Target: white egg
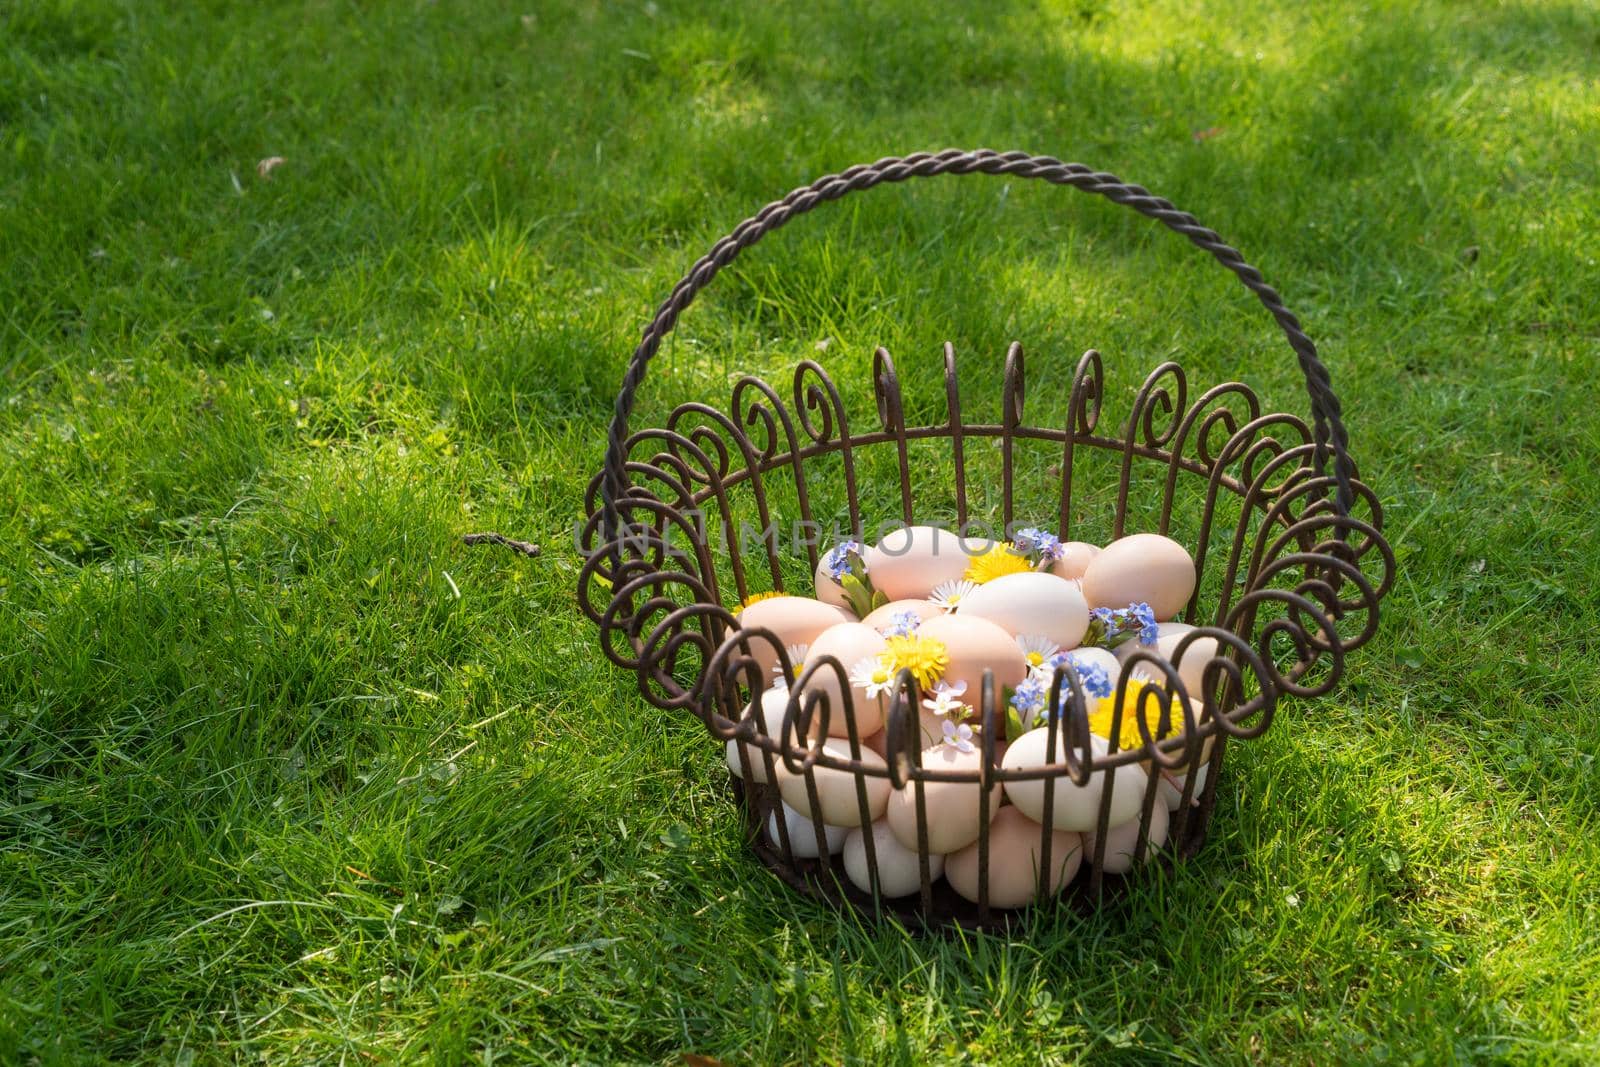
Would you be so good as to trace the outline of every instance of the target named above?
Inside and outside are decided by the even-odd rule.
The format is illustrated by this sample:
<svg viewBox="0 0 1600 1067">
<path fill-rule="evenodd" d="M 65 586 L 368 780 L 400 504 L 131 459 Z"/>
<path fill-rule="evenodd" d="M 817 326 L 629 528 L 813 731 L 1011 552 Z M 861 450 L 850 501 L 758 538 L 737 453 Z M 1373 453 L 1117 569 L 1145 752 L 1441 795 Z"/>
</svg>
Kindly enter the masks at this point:
<svg viewBox="0 0 1600 1067">
<path fill-rule="evenodd" d="M 988 838 L 988 903 L 995 908 L 1016 908 L 1031 902 L 1037 896 L 1042 855 L 1042 827 L 1011 805 L 998 810 L 990 824 Z M 1048 890 L 1056 893 L 1076 875 L 1083 861 L 1082 836 L 1076 832 L 1053 830 L 1050 839 L 1050 874 Z M 946 858 L 945 877 L 955 891 L 964 898 L 975 903 L 979 900 L 979 844 L 975 842 Z"/>
<path fill-rule="evenodd" d="M 847 770 L 817 765 L 813 769 L 821 821 L 827 824 L 849 828 L 862 825 L 856 783 L 858 778 L 865 786 L 868 822 L 883 816 L 892 786 L 886 776 L 857 775 Z M 785 802 L 807 817 L 815 817 L 808 795 L 804 775 L 792 773 L 780 762 L 774 769 L 778 788 Z M 852 758 L 848 740 L 831 738 L 822 743 L 822 750 L 835 760 L 848 761 Z M 863 747 L 859 759 L 862 767 L 888 770 L 884 759 L 871 750 Z"/>
<path fill-rule="evenodd" d="M 880 819 L 872 824 L 871 829 L 880 893 L 885 898 L 903 897 L 918 892 L 921 886 L 919 854 L 913 849 L 907 849 L 896 839 L 885 821 Z M 843 846 L 843 860 L 847 876 L 858 889 L 870 894 L 872 890 L 871 877 L 866 851 L 865 829 L 858 827 L 850 831 Z M 946 858 L 941 854 L 930 854 L 928 861 L 930 882 L 938 879 L 943 873 Z"/>
<path fill-rule="evenodd" d="M 1006 575 L 984 583 L 961 600 L 959 617 L 988 619 L 1015 637 L 1030 635 L 1044 636 L 1062 649 L 1073 649 L 1081 642 L 1089 623 L 1088 608 L 1084 596 L 1074 583 L 1050 573 L 1030 572 Z"/>
<path fill-rule="evenodd" d="M 1184 608 L 1196 585 L 1195 564 L 1187 550 L 1171 538 L 1154 534 L 1134 534 L 1113 542 L 1090 561 L 1082 577 L 1082 591 L 1090 607 L 1123 608 L 1132 603 L 1148 603 L 1158 620 L 1169 620 Z"/>
<path fill-rule="evenodd" d="M 868 697 L 863 687 L 841 683 L 840 673 L 823 661 L 829 656 L 839 664 L 847 684 L 854 668 L 863 660 L 875 660 L 887 647 L 884 637 L 871 627 L 859 622 L 844 622 L 828 628 L 812 641 L 806 654 L 806 666 L 819 665 L 804 687 L 804 692 L 821 692 L 828 697 L 827 733 L 834 737 L 848 737 L 852 715 L 856 725 L 858 738 L 868 736 L 882 730 L 887 697 Z M 847 689 L 849 694 L 848 705 L 844 695 Z M 816 715 L 822 715 L 820 704 Z"/>
<path fill-rule="evenodd" d="M 1111 874 L 1125 874 L 1132 869 L 1140 830 L 1140 821 L 1137 815 L 1134 819 L 1112 827 L 1107 832 L 1105 850 L 1101 865 L 1101 870 Z M 1170 816 L 1164 804 L 1157 804 L 1152 808 L 1144 862 L 1150 862 L 1165 844 L 1168 836 Z M 1091 831 L 1084 834 L 1084 850 L 1086 859 L 1092 863 L 1095 855 L 1097 835 Z"/>
<path fill-rule="evenodd" d="M 760 701 L 760 711 L 765 728 L 765 734 L 776 742 L 781 737 L 783 720 L 788 699 L 787 690 L 769 689 L 762 693 Z M 743 746 L 748 759 L 753 782 L 763 783 L 767 781 L 763 751 L 756 743 L 748 743 Z M 739 752 L 741 744 L 736 738 L 726 743 L 726 761 L 729 768 L 735 775 L 742 775 L 744 771 Z M 781 756 L 774 754 L 773 760 L 780 760 Z"/>
<path fill-rule="evenodd" d="M 934 587 L 945 581 L 961 579 L 970 563 L 969 544 L 953 532 L 930 526 L 910 526 L 889 532 L 863 555 L 873 588 L 892 600 L 925 598 Z"/>
<path fill-rule="evenodd" d="M 1114 687 L 1121 669 L 1121 663 L 1116 655 L 1110 650 L 1095 646 L 1084 646 L 1071 650 L 1070 657 L 1073 665 L 1084 666 L 1090 665 L 1097 666 L 1104 670 L 1110 684 Z M 1085 693 L 1091 700 L 1090 708 L 1092 712 L 1094 695 Z"/>
<path fill-rule="evenodd" d="M 814 823 L 789 805 L 780 801 L 790 846 L 793 856 L 800 859 L 819 859 Z M 831 855 L 842 850 L 849 832 L 847 827 L 823 825 L 824 841 Z M 781 851 L 782 845 L 775 813 L 769 814 L 766 826 L 767 837 Z"/>
<path fill-rule="evenodd" d="M 927 781 L 922 782 L 924 808 L 929 851 L 939 853 L 954 852 L 976 840 L 981 827 L 980 801 L 983 793 L 975 779 L 971 782 Z M 891 792 L 886 813 L 886 821 L 900 844 L 914 852 L 918 846 L 916 785 L 908 782 L 905 787 Z M 927 771 L 977 774 L 983 762 L 981 747 L 965 754 L 954 746 L 943 743 L 941 731 L 941 741 L 921 753 L 921 766 Z M 992 814 L 1000 806 L 1001 786 L 996 781 L 989 789 L 988 813 Z"/>
<path fill-rule="evenodd" d="M 1091 830 L 1097 825 L 1099 809 L 1109 775 L 1112 781 L 1109 825 L 1115 825 L 1134 816 L 1140 807 L 1148 781 L 1148 775 L 1136 763 L 1098 771 L 1081 787 L 1064 773 L 1054 779 L 1053 828 L 1077 831 Z M 1029 731 L 1010 745 L 1001 764 L 1007 770 L 1031 769 L 1051 765 L 1045 758 L 1049 729 L 1041 728 Z M 1036 821 L 1044 821 L 1044 779 L 1006 782 L 1005 793 L 1022 812 Z M 1104 756 L 1110 747 L 1104 738 L 1090 736 L 1091 749 L 1098 756 Z M 1054 765 L 1065 764 L 1064 736 L 1058 731 Z"/>
</svg>

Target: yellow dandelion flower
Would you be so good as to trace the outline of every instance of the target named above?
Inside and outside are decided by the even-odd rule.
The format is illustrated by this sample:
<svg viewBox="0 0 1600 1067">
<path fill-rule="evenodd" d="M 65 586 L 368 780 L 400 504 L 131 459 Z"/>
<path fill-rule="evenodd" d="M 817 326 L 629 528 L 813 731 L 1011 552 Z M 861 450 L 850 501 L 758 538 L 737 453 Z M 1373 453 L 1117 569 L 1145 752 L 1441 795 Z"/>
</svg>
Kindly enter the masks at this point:
<svg viewBox="0 0 1600 1067">
<path fill-rule="evenodd" d="M 734 609 L 733 613 L 736 617 L 746 608 L 757 602 L 774 598 L 785 596 L 786 594 L 776 591 L 767 591 L 752 594 L 744 599 L 738 607 Z"/>
<path fill-rule="evenodd" d="M 930 689 L 943 673 L 949 663 L 948 649 L 942 641 L 913 633 L 909 635 L 888 637 L 886 650 L 879 655 L 880 662 L 895 674 L 902 669 L 909 670 L 922 689 Z"/>
<path fill-rule="evenodd" d="M 1009 544 L 998 544 L 981 554 L 972 557 L 964 578 L 980 585 L 1006 575 L 1033 571 L 1033 566 L 1027 558 L 1016 553 Z"/>
<path fill-rule="evenodd" d="M 1122 704 L 1123 714 L 1119 731 L 1118 750 L 1143 747 L 1144 742 L 1137 719 L 1140 712 L 1144 715 L 1152 737 L 1159 741 L 1182 733 L 1184 724 L 1183 716 L 1175 697 L 1170 698 L 1171 712 L 1167 730 L 1160 730 L 1162 713 L 1161 687 L 1141 680 L 1129 679 Z M 1094 710 L 1089 714 L 1089 728 L 1094 735 L 1109 739 L 1117 706 L 1115 689 L 1111 694 L 1098 700 Z M 1156 695 L 1150 698 L 1141 698 L 1141 693 L 1148 688 Z"/>
</svg>

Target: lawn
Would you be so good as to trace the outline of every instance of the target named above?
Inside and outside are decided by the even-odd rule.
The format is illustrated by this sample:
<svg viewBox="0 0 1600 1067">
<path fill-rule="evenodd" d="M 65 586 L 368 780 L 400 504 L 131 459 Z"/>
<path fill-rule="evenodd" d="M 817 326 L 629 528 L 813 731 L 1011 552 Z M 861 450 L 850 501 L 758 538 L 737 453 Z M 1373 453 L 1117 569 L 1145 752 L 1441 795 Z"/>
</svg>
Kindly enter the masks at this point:
<svg viewBox="0 0 1600 1067">
<path fill-rule="evenodd" d="M 932 11 L 926 3 L 345 3 L 21 0 L 0 10 L 0 1062 L 678 1062 L 686 1052 L 732 1062 L 1593 1062 L 1600 1059 L 1600 639 L 1600 475 L 1600 13 L 1589 3 L 994 2 Z M 1026 149 L 1105 168 L 1170 198 L 1238 245 L 1300 313 L 1334 373 L 1363 477 L 1379 491 L 1401 568 L 1380 631 L 1329 699 L 1285 703 L 1264 740 L 1232 747 L 1206 852 L 1094 915 L 1047 908 L 1017 937 L 923 936 L 810 904 L 771 879 L 742 846 L 719 750 L 696 721 L 655 712 L 602 656 L 576 606 L 573 532 L 625 361 L 653 306 L 713 240 L 770 198 L 852 162 L 948 146 Z M 1240 377 L 1277 409 L 1306 412 L 1291 353 L 1246 293 L 1181 240 L 1127 211 L 1057 187 L 972 176 L 877 191 L 819 211 L 750 252 L 689 315 L 641 395 L 645 421 L 685 398 L 725 402 L 731 377 L 825 353 L 857 412 L 873 346 L 890 346 L 915 390 L 931 389 L 941 342 L 958 344 L 980 406 L 1009 340 L 1027 344 L 1038 413 L 1086 346 L 1105 351 L 1115 407 L 1160 359 L 1180 358 L 1200 384 Z M 459 539 L 485 528 L 541 543 L 537 559 Z"/>
</svg>

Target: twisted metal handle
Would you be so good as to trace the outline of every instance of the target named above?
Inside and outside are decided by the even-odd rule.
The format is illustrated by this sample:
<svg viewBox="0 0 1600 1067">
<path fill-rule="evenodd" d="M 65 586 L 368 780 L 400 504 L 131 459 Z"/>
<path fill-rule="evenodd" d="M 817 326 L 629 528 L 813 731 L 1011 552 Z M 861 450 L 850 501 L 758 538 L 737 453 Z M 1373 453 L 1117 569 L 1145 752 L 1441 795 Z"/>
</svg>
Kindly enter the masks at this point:
<svg viewBox="0 0 1600 1067">
<path fill-rule="evenodd" d="M 1297 357 L 1312 404 L 1315 470 L 1325 474 L 1331 449 L 1336 510 L 1348 517 L 1355 498 L 1351 484 L 1354 472 L 1340 406 L 1328 372 L 1298 320 L 1256 268 L 1191 215 L 1142 187 L 1080 164 L 1019 152 L 949 150 L 890 157 L 822 177 L 761 209 L 714 245 L 674 288 L 647 327 L 624 375 L 610 425 L 602 491 L 608 539 L 618 530 L 616 505 L 626 493 L 626 441 L 635 395 L 660 344 L 701 289 L 744 250 L 795 217 L 847 194 L 881 184 L 944 174 L 996 174 L 1038 179 L 1100 195 L 1162 223 L 1210 254 L 1253 292 L 1278 324 Z"/>
</svg>

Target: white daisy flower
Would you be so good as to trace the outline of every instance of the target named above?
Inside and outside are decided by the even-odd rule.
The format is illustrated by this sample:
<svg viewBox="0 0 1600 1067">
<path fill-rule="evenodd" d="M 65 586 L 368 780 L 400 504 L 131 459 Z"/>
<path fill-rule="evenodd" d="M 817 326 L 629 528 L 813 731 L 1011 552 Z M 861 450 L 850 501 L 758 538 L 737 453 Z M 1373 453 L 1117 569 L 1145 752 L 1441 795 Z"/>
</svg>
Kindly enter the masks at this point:
<svg viewBox="0 0 1600 1067">
<path fill-rule="evenodd" d="M 786 652 L 793 672 L 792 676 L 785 677 L 781 661 L 772 668 L 775 677 L 773 688 L 787 689 L 792 681 L 799 676 L 802 671 L 805 656 L 809 650 L 809 644 L 786 645 Z"/>
<path fill-rule="evenodd" d="M 943 738 L 943 743 L 952 747 L 963 753 L 970 753 L 976 750 L 972 740 L 973 736 L 972 726 L 965 724 L 958 725 L 947 720 L 942 724 Z"/>
<path fill-rule="evenodd" d="M 941 716 L 955 717 L 965 710 L 967 705 L 959 699 L 966 691 L 967 685 L 964 681 L 952 685 L 946 682 L 940 682 L 935 686 L 931 697 L 924 699 L 923 703 L 926 708 Z"/>
<path fill-rule="evenodd" d="M 878 657 L 864 657 L 851 668 L 849 677 L 852 686 L 862 689 L 869 699 L 877 698 L 893 689 L 894 678 L 893 673 Z"/>
<path fill-rule="evenodd" d="M 964 579 L 952 579 L 938 584 L 931 591 L 928 599 L 938 606 L 946 613 L 952 613 L 958 610 L 961 600 L 977 589 L 977 583 Z"/>
<path fill-rule="evenodd" d="M 1045 636 L 1039 635 L 1021 635 L 1016 638 L 1016 643 L 1023 653 L 1030 673 L 1050 669 L 1049 660 L 1061 650 L 1058 645 Z"/>
</svg>

